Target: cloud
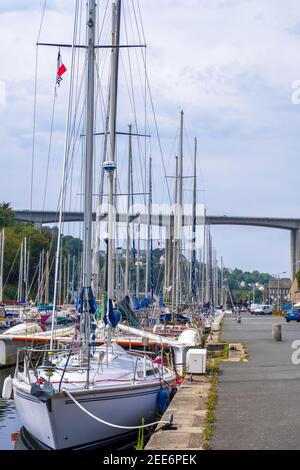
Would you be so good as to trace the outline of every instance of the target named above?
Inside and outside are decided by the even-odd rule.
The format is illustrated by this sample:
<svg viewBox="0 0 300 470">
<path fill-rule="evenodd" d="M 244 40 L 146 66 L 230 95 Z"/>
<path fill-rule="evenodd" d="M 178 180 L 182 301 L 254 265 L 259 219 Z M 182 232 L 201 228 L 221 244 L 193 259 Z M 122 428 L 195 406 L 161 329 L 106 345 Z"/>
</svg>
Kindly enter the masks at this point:
<svg viewBox="0 0 300 470">
<path fill-rule="evenodd" d="M 199 185 L 204 179 L 209 213 L 292 216 L 300 216 L 297 204 L 298 196 L 300 107 L 291 103 L 292 82 L 300 78 L 298 33 L 300 21 L 299 0 L 288 0 L 284 2 L 262 2 L 258 0 L 143 0 L 140 4 L 144 21 L 147 47 L 147 65 L 168 175 L 174 174 L 175 156 L 178 146 L 179 107 L 185 110 L 185 133 L 191 141 L 184 145 L 186 175 L 192 171 L 192 138 L 197 135 L 202 177 L 199 170 Z M 0 7 L 0 43 L 7 45 L 0 50 L 1 71 L 0 78 L 6 81 L 6 106 L 0 105 L 1 130 L 0 161 L 6 175 L 1 190 L 1 200 L 10 199 L 17 208 L 28 208 L 32 145 L 32 126 L 36 40 L 44 1 L 2 0 Z M 36 150 L 34 204 L 38 207 L 43 196 L 50 127 L 53 86 L 55 76 L 57 49 L 41 48 L 39 52 L 38 83 L 37 145 Z M 46 42 L 71 42 L 72 36 L 73 0 L 51 0 L 48 4 L 40 39 Z M 48 194 L 47 207 L 56 207 L 63 151 L 68 81 L 69 75 L 64 81 L 57 109 L 50 170 L 51 189 Z M 122 50 L 121 55 L 126 71 L 126 79 L 120 66 L 120 99 L 118 109 L 118 126 L 122 131 L 136 118 L 131 100 L 125 97 L 131 86 L 127 52 Z M 153 156 L 155 202 L 166 201 L 168 197 L 149 99 L 147 104 L 152 137 L 147 145 Z M 136 176 L 136 192 L 146 186 L 140 175 L 140 168 L 144 166 L 143 153 L 144 144 L 134 141 L 134 168 Z M 121 186 L 125 184 L 128 147 L 127 138 L 121 137 L 118 143 L 118 167 Z M 275 251 L 284 253 L 281 269 L 289 269 L 284 238 L 274 237 L 272 244 Z M 100 68 L 102 89 L 105 93 L 110 52 L 104 51 Z M 138 71 L 135 63 L 141 52 L 132 49 L 130 56 L 134 74 L 139 84 L 143 79 L 143 66 Z M 143 112 L 143 96 L 136 86 L 137 111 L 140 129 L 144 129 Z M 216 235 L 219 251 L 234 260 L 229 243 Z M 130 4 L 126 3 L 124 7 L 130 39 L 136 43 L 138 36 L 130 32 L 135 18 L 127 14 Z M 273 270 L 275 256 L 258 247 L 256 262 L 260 255 Z M 254 257 L 241 256 L 241 248 L 237 252 L 236 259 L 249 269 Z M 254 236 L 245 230 L 239 247 L 248 245 Z M 109 41 L 109 19 L 104 21 L 103 40 Z M 80 185 L 80 164 L 75 172 L 74 187 Z M 68 68 L 70 64 L 70 51 L 63 49 L 63 56 Z M 96 144 L 99 157 L 102 142 L 99 137 Z M 99 117 L 96 130 L 101 130 L 102 121 Z M 169 180 L 171 197 L 173 194 L 173 181 Z M 123 21 L 122 41 L 126 40 Z M 74 196 L 74 207 L 80 197 Z M 101 165 L 97 161 L 97 172 Z"/>
</svg>

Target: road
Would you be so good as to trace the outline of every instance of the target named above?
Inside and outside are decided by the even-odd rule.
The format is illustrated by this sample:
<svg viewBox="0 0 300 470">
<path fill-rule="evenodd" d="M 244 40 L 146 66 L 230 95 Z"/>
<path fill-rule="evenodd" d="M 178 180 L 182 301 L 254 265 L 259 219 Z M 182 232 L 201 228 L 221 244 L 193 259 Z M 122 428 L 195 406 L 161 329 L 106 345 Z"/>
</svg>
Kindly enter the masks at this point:
<svg viewBox="0 0 300 470">
<path fill-rule="evenodd" d="M 213 436 L 210 442 L 212 449 L 248 450 L 286 449 L 291 450 L 300 448 L 300 365 L 293 365 L 291 358 L 294 351 L 291 346 L 294 340 L 300 340 L 300 323 L 292 322 L 287 324 L 284 319 L 267 316 L 253 316 L 249 314 L 244 314 L 240 325 L 229 314 L 225 319 L 224 328 L 222 338 L 227 341 L 244 342 L 247 346 L 249 357 L 249 362 L 229 363 L 222 363 L 219 382 L 218 403 L 216 409 L 216 420 Z M 282 332 L 283 340 L 280 344 L 272 341 L 272 324 L 282 323 Z"/>
</svg>

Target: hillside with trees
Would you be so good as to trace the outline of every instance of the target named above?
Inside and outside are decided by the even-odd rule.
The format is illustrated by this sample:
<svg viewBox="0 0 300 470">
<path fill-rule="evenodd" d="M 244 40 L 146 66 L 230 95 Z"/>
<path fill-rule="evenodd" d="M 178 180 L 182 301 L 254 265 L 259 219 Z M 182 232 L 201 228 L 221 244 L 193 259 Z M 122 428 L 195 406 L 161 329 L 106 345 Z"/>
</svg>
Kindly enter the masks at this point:
<svg viewBox="0 0 300 470">
<path fill-rule="evenodd" d="M 35 300 L 38 288 L 38 270 L 42 252 L 45 259 L 46 253 L 49 253 L 49 294 L 50 300 L 53 293 L 54 271 L 54 262 L 57 243 L 58 231 L 56 227 L 37 227 L 29 223 L 22 223 L 14 220 L 14 213 L 9 203 L 2 203 L 0 206 L 0 230 L 5 229 L 5 241 L 3 271 L 4 284 L 3 301 L 10 301 L 17 300 L 18 283 L 20 282 L 20 276 L 24 278 L 24 272 L 20 273 L 20 263 L 23 240 L 26 238 L 28 274 L 27 272 L 29 298 Z M 62 267 L 66 259 L 70 258 L 75 259 L 75 269 L 78 271 L 79 260 L 82 249 L 82 240 L 70 236 L 62 236 L 62 259 L 61 263 Z"/>
</svg>

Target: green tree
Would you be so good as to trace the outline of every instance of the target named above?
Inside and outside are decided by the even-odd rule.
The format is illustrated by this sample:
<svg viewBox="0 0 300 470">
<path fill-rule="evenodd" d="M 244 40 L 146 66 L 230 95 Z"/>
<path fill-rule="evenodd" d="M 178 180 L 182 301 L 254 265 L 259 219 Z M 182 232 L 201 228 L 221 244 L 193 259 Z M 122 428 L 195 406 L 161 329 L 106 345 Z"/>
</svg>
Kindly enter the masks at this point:
<svg viewBox="0 0 300 470">
<path fill-rule="evenodd" d="M 11 207 L 10 203 L 2 202 L 0 205 L 0 228 L 2 228 L 7 227 L 12 225 L 14 221 L 14 213 Z"/>
</svg>

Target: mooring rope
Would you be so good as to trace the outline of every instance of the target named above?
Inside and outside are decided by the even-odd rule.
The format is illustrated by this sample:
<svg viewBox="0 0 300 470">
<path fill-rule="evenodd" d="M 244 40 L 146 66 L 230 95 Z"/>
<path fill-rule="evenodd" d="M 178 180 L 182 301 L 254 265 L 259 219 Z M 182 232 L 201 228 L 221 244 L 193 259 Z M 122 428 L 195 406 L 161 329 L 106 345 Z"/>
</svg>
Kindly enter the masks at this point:
<svg viewBox="0 0 300 470">
<path fill-rule="evenodd" d="M 66 393 L 69 397 L 81 410 L 94 419 L 99 422 L 108 426 L 120 429 L 132 429 L 132 430 L 144 428 L 153 426 L 159 424 L 169 424 L 169 421 L 158 421 L 144 425 L 136 426 L 125 426 L 113 424 L 106 421 L 98 417 L 97 417 L 83 407 L 73 396 L 69 391 L 64 388 L 61 390 Z"/>
</svg>

